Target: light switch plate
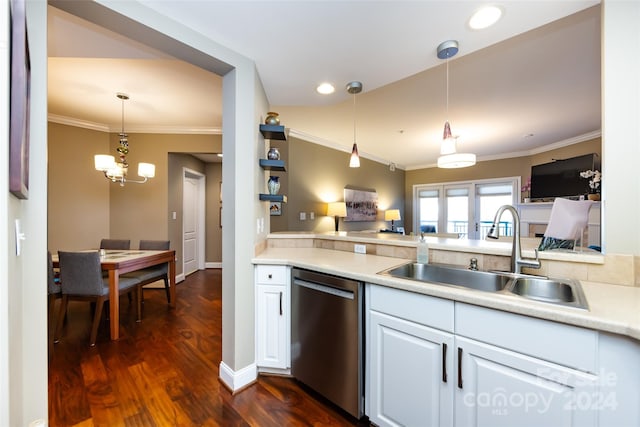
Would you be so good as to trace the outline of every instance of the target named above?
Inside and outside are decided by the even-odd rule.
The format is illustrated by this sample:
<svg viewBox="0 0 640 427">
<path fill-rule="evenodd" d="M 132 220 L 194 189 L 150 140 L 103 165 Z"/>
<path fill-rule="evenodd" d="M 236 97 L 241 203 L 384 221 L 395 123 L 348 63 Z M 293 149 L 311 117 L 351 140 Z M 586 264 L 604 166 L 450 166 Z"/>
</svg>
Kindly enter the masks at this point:
<svg viewBox="0 0 640 427">
<path fill-rule="evenodd" d="M 299 214 L 299 218 L 301 221 L 305 221 L 306 219 L 306 212 L 300 212 Z"/>
<path fill-rule="evenodd" d="M 309 212 L 309 218 L 310 220 L 314 220 L 315 218 L 315 213 L 313 212 Z"/>
</svg>

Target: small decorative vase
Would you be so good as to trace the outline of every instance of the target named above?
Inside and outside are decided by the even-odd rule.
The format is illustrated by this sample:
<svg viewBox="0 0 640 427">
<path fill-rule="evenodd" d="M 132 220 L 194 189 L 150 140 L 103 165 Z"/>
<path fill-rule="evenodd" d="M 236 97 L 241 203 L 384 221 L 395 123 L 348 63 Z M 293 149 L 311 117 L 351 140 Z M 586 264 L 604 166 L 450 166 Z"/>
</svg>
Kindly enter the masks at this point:
<svg viewBox="0 0 640 427">
<path fill-rule="evenodd" d="M 279 114 L 276 112 L 268 112 L 266 117 L 265 120 L 265 124 L 268 125 L 279 125 L 280 123 Z"/>
<path fill-rule="evenodd" d="M 280 154 L 277 148 L 273 147 L 271 148 L 270 148 L 267 154 L 267 159 L 270 160 L 279 160 L 280 158 Z"/>
<path fill-rule="evenodd" d="M 278 176 L 270 176 L 267 182 L 269 194 L 272 195 L 277 195 L 279 191 L 280 187 L 279 178 Z"/>
</svg>

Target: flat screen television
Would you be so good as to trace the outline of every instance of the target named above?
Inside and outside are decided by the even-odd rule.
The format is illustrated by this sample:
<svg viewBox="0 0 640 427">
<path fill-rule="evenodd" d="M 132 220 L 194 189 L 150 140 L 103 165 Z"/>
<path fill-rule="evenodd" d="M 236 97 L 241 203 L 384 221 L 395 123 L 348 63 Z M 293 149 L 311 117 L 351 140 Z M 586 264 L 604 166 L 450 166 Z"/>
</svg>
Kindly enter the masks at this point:
<svg viewBox="0 0 640 427">
<path fill-rule="evenodd" d="M 577 198 L 581 195 L 589 193 L 588 179 L 580 177 L 580 172 L 588 170 L 600 170 L 599 157 L 596 153 L 589 154 L 566 159 L 558 159 L 551 162 L 532 166 L 531 171 L 531 198 L 534 200 L 552 199 L 558 197 L 573 198 Z"/>
</svg>

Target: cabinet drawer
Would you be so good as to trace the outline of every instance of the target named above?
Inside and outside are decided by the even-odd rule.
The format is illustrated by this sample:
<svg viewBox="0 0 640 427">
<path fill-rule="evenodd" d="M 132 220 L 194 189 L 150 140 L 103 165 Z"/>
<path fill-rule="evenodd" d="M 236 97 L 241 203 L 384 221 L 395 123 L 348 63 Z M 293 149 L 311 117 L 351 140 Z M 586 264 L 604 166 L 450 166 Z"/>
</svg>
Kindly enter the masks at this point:
<svg viewBox="0 0 640 427">
<path fill-rule="evenodd" d="M 462 303 L 456 303 L 455 313 L 456 335 L 463 336 L 562 365 L 589 372 L 595 372 L 597 365 L 597 332 L 592 330 L 512 313 L 505 312 Z"/>
<path fill-rule="evenodd" d="M 368 309 L 377 311 L 420 324 L 439 329 L 444 331 L 453 332 L 454 328 L 454 302 L 452 301 L 430 296 L 392 288 L 370 284 L 368 284 L 369 291 L 367 305 L 368 303 Z"/>
<path fill-rule="evenodd" d="M 286 266 L 278 265 L 256 265 L 256 284 L 274 284 L 285 285 L 287 281 L 288 270 Z"/>
</svg>

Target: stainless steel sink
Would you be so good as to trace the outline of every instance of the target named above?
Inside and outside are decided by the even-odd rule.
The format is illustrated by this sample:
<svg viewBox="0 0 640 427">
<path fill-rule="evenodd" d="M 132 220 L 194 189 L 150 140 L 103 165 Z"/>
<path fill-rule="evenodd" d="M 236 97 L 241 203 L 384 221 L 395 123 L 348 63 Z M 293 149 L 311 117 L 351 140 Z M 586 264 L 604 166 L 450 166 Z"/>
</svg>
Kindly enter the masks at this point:
<svg viewBox="0 0 640 427">
<path fill-rule="evenodd" d="M 389 276 L 432 283 L 437 283 L 447 285 L 460 286 L 487 292 L 496 292 L 504 289 L 507 285 L 510 277 L 494 273 L 471 270 L 451 266 L 432 264 L 408 263 L 403 265 L 386 270 L 380 273 Z"/>
<path fill-rule="evenodd" d="M 540 301 L 586 309 L 588 309 L 588 305 L 581 286 L 578 281 L 565 279 L 561 280 L 556 279 L 528 278 L 515 278 L 510 284 L 507 289 L 511 293 L 527 298 Z"/>
<path fill-rule="evenodd" d="M 538 301 L 584 309 L 588 309 L 588 305 L 580 284 L 578 281 L 567 279 L 555 279 L 535 276 L 493 271 L 487 272 L 465 269 L 461 267 L 438 264 L 424 264 L 412 262 L 382 271 L 378 274 L 423 282 L 452 286 L 457 286 L 487 292 L 499 292 L 505 294 L 510 294 Z"/>
</svg>

